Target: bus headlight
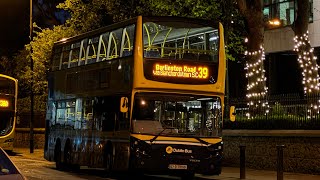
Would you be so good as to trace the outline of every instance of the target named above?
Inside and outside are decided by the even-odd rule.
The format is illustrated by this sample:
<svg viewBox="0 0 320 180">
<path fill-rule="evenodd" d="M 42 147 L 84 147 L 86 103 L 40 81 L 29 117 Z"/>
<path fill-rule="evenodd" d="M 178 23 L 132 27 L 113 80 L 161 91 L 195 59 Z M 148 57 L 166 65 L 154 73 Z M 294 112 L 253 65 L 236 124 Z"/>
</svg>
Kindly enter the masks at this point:
<svg viewBox="0 0 320 180">
<path fill-rule="evenodd" d="M 137 157 L 144 156 L 149 156 L 151 151 L 151 146 L 145 142 L 140 140 L 138 140 L 134 142 L 133 147 L 132 149 L 135 154 Z"/>
<path fill-rule="evenodd" d="M 223 148 L 223 142 L 219 142 L 221 143 L 214 144 L 207 147 L 209 151 L 213 152 L 217 151 L 221 151 Z"/>
</svg>

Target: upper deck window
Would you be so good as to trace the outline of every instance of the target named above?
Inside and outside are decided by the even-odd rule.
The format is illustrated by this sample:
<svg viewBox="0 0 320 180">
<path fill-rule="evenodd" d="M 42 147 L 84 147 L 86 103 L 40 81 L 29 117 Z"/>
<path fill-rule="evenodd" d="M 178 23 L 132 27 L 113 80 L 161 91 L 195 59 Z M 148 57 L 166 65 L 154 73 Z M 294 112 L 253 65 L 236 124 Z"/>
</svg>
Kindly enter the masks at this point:
<svg viewBox="0 0 320 180">
<path fill-rule="evenodd" d="M 81 43 L 79 42 L 77 42 L 71 45 L 71 58 L 70 67 L 74 67 L 78 65 L 80 50 L 80 45 Z"/>
<path fill-rule="evenodd" d="M 135 31 L 135 24 L 132 24 L 118 28 L 115 28 L 101 33 L 101 32 L 89 36 L 85 36 L 81 39 L 79 38 L 63 41 L 63 44 L 55 45 L 52 58 L 52 71 L 59 70 L 100 62 L 108 60 L 112 60 L 129 56 L 132 56 L 134 47 Z"/>
<path fill-rule="evenodd" d="M 109 40 L 109 47 L 107 53 L 107 59 L 110 59 L 119 58 L 121 45 L 121 41 L 123 30 L 122 28 L 115 30 L 110 33 Z"/>
<path fill-rule="evenodd" d="M 188 23 L 188 24 L 180 22 L 145 22 L 143 25 L 143 33 L 144 53 L 144 57 L 153 58 L 181 59 L 183 59 L 198 61 L 218 61 L 219 39 L 219 34 L 218 30 L 211 27 L 206 27 L 201 25 Z"/>
<path fill-rule="evenodd" d="M 69 67 L 68 64 L 69 64 L 70 54 L 71 46 L 68 44 L 62 48 L 62 56 L 61 65 L 61 69 L 65 69 Z"/>
<path fill-rule="evenodd" d="M 99 43 L 100 36 L 96 36 L 96 37 L 89 38 L 87 42 L 88 43 L 86 47 L 88 48 L 86 48 L 86 52 L 87 58 L 86 56 L 87 62 L 87 64 L 90 64 L 96 62 L 97 58 L 97 55 Z"/>
<path fill-rule="evenodd" d="M 61 47 L 57 47 L 53 50 L 52 61 L 52 70 L 58 70 L 60 66 L 60 62 L 62 54 L 61 51 L 62 53 L 62 49 Z"/>
</svg>

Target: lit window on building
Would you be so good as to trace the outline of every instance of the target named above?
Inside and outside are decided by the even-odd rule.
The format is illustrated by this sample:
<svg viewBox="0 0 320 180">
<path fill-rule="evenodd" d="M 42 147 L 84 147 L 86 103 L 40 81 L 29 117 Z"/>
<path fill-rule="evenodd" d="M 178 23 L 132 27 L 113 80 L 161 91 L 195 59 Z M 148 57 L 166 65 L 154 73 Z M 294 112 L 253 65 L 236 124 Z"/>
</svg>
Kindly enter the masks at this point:
<svg viewBox="0 0 320 180">
<path fill-rule="evenodd" d="M 263 0 L 264 6 L 263 12 L 265 21 L 269 24 L 269 28 L 273 28 L 287 26 L 292 25 L 296 17 L 297 9 L 297 1 L 293 0 Z M 310 8 L 310 13 L 309 22 L 312 22 L 313 18 L 313 1 L 309 0 Z"/>
</svg>

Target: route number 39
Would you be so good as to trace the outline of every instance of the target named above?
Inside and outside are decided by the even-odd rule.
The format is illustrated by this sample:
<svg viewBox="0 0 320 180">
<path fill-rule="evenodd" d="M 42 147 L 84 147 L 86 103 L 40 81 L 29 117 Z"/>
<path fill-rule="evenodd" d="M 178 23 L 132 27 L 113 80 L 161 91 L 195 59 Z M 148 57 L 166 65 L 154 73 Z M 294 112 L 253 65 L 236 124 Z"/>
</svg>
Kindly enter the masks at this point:
<svg viewBox="0 0 320 180">
<path fill-rule="evenodd" d="M 208 77 L 208 68 L 206 67 L 199 67 L 198 69 L 199 75 L 198 76 L 199 78 L 203 78 L 204 79 Z"/>
</svg>

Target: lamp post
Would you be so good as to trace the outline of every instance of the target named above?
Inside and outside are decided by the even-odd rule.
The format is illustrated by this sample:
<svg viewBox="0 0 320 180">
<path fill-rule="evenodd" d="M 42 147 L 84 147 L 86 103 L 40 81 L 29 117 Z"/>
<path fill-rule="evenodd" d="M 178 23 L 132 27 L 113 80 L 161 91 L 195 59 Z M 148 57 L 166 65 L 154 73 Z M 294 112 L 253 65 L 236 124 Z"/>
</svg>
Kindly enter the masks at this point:
<svg viewBox="0 0 320 180">
<path fill-rule="evenodd" d="M 30 41 L 30 62 L 31 76 L 31 80 L 30 87 L 31 85 L 30 98 L 30 110 L 31 108 L 30 117 L 30 153 L 33 153 L 34 149 L 34 134 L 33 129 L 34 123 L 34 99 L 33 84 L 34 76 L 33 67 L 34 65 L 32 55 L 32 48 L 31 44 L 32 38 L 33 27 L 32 18 L 32 10 L 33 4 L 32 0 L 30 0 L 30 23 L 29 21 L 30 29 L 29 35 Z"/>
</svg>

